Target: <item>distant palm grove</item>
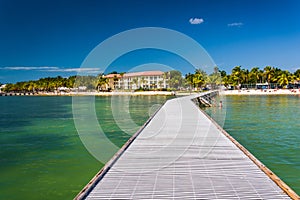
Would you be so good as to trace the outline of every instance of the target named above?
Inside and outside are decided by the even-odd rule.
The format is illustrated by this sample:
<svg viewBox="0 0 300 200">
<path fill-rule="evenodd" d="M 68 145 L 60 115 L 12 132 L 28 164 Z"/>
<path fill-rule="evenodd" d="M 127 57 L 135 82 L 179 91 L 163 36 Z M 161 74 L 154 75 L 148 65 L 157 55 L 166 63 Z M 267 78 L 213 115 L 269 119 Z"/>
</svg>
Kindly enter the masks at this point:
<svg viewBox="0 0 300 200">
<path fill-rule="evenodd" d="M 258 84 L 266 84 L 275 88 L 287 88 L 291 85 L 299 87 L 300 81 L 300 69 L 296 70 L 294 73 L 269 66 L 262 69 L 255 67 L 250 70 L 244 69 L 240 66 L 237 66 L 232 69 L 231 74 L 227 74 L 224 70 L 220 70 L 216 66 L 211 74 L 209 74 L 197 68 L 194 73 L 189 73 L 184 76 L 178 71 L 165 72 L 164 78 L 168 84 L 168 88 L 163 88 L 170 90 L 194 90 L 199 91 L 203 89 L 214 89 L 220 86 L 233 89 L 250 88 L 255 88 L 254 86 Z M 97 76 L 72 76 L 65 78 L 60 76 L 54 77 L 42 78 L 38 80 L 26 81 L 14 83 L 0 84 L 1 88 L 1 92 L 52 92 L 60 90 L 74 90 L 78 89 L 89 90 L 102 90 L 103 86 L 108 84 L 109 80 L 102 73 Z M 144 90 L 147 88 L 139 88 L 139 90 Z M 117 72 L 113 72 L 109 74 L 117 74 Z"/>
<path fill-rule="evenodd" d="M 225 71 L 221 71 L 222 83 L 225 87 L 226 86 L 230 85 L 235 87 L 243 85 L 251 85 L 259 83 L 264 83 L 276 85 L 281 88 L 285 87 L 290 84 L 298 84 L 300 81 L 300 69 L 297 70 L 293 73 L 290 72 L 286 70 L 282 70 L 278 68 L 270 67 L 272 66 L 267 66 L 262 70 L 261 70 L 257 67 L 252 68 L 250 71 L 247 69 L 242 69 L 241 66 L 237 66 L 232 69 L 232 73 L 228 76 Z"/>
</svg>

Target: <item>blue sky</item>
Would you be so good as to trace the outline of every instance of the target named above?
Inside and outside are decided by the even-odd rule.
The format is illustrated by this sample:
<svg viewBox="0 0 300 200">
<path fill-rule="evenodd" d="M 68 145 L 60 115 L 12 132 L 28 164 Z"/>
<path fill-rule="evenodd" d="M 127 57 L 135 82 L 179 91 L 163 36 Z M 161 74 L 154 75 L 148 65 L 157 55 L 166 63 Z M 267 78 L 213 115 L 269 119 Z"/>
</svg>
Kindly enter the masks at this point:
<svg viewBox="0 0 300 200">
<path fill-rule="evenodd" d="M 300 1 L 296 0 L 238 0 L 172 0 L 126 0 L 70 1 L 48 0 L 42 1 L 0 0 L 0 83 L 37 79 L 41 77 L 62 75 L 63 76 L 75 75 L 84 60 L 91 50 L 96 47 L 99 43 L 112 36 L 126 30 L 142 27 L 161 27 L 175 30 L 185 34 L 194 39 L 205 48 L 219 68 L 229 72 L 235 66 L 239 65 L 249 69 L 255 66 L 262 68 L 268 65 L 294 71 L 300 68 Z M 134 66 L 149 62 L 161 62 L 168 65 L 176 64 L 185 65 L 186 63 L 164 53 L 160 53 L 156 51 L 146 51 L 144 52 L 137 52 L 136 56 L 126 55 L 117 60 L 106 70 L 128 71 Z M 189 72 L 183 69 L 183 73 Z"/>
</svg>

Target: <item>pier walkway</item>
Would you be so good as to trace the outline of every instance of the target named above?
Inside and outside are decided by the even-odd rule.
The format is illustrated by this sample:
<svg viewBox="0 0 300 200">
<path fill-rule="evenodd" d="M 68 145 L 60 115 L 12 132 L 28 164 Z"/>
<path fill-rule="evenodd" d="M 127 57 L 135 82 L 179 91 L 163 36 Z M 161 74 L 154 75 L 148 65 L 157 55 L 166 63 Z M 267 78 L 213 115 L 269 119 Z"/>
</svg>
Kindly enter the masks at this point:
<svg viewBox="0 0 300 200">
<path fill-rule="evenodd" d="M 273 199 L 298 199 L 297 195 L 275 175 L 239 144 L 197 107 L 197 105 L 191 100 L 200 96 L 193 96 L 177 98 L 167 101 L 163 106 L 132 140 L 110 161 L 78 195 L 75 199 Z"/>
</svg>

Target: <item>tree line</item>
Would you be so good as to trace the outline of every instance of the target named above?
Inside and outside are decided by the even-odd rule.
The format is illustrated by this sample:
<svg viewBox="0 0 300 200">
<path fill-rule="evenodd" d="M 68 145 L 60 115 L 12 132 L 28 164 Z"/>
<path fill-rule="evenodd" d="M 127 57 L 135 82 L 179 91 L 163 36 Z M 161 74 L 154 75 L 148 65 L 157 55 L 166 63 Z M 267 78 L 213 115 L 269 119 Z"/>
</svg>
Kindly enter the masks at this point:
<svg viewBox="0 0 300 200">
<path fill-rule="evenodd" d="M 220 74 L 222 78 L 222 83 L 225 87 L 230 85 L 236 87 L 243 84 L 255 84 L 260 83 L 277 84 L 282 87 L 284 87 L 288 85 L 289 84 L 294 84 L 300 81 L 300 69 L 296 70 L 293 74 L 287 70 L 282 70 L 278 68 L 267 66 L 262 69 L 258 68 L 260 67 L 255 67 L 250 70 L 246 69 L 244 69 L 240 66 L 235 66 L 232 70 L 231 74 L 226 74 L 226 72 L 224 71 L 220 71 Z"/>
<path fill-rule="evenodd" d="M 35 80 L 25 81 L 14 83 L 16 84 L 10 83 L 6 84 L 4 89 L 2 90 L 5 92 L 41 92 L 39 91 L 48 92 L 52 92 L 57 89 L 57 88 L 62 87 L 72 88 L 75 83 L 76 77 L 77 76 L 71 76 L 67 78 L 64 78 L 60 76 L 56 76 L 58 77 L 54 77 L 40 78 L 39 80 Z"/>
<path fill-rule="evenodd" d="M 232 86 L 236 88 L 243 84 L 271 83 L 275 83 L 283 87 L 288 85 L 290 83 L 295 83 L 300 81 L 300 69 L 293 73 L 286 70 L 282 70 L 278 68 L 267 66 L 263 69 L 255 67 L 250 70 L 244 69 L 240 66 L 236 66 L 232 70 L 230 74 L 228 74 L 223 70 L 219 70 L 219 68 L 215 67 L 212 73 L 208 74 L 204 71 L 200 69 L 196 69 L 194 73 L 188 73 L 184 77 L 180 71 L 174 70 L 164 73 L 163 78 L 168 84 L 169 88 L 174 90 L 183 89 L 197 90 L 198 91 L 207 87 L 214 89 L 223 84 L 225 87 Z M 14 84 L 9 82 L 2 91 L 6 92 L 53 92 L 62 87 L 69 88 L 77 88 L 84 85 L 87 90 L 100 90 L 108 84 L 109 80 L 103 74 L 99 74 L 96 76 L 72 76 L 65 78 L 60 76 L 43 78 L 36 80 L 18 82 Z M 137 84 L 134 79 L 131 84 Z M 118 72 L 111 72 L 116 74 Z"/>
</svg>

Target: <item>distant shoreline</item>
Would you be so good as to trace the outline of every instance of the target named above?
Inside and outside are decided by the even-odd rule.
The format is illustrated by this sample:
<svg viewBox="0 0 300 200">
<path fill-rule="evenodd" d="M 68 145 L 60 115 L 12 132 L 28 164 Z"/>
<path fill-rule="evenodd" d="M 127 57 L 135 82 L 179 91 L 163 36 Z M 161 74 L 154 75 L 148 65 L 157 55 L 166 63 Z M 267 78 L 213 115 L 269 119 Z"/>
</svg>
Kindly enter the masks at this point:
<svg viewBox="0 0 300 200">
<path fill-rule="evenodd" d="M 0 96 L 111 96 L 115 95 L 124 96 L 157 96 L 155 95 L 164 96 L 172 96 L 176 95 L 181 96 L 190 95 L 190 93 L 188 92 L 184 92 L 164 91 L 150 91 L 130 92 L 121 92 L 118 91 L 114 92 L 58 92 L 60 93 L 53 92 L 49 92 L 29 93 L 4 93 L 0 94 Z"/>
<path fill-rule="evenodd" d="M 190 93 L 191 92 L 163 91 L 141 91 L 137 92 L 123 91 L 118 91 L 114 92 L 63 92 L 55 93 L 57 92 L 52 92 L 26 93 L 0 93 L 0 96 L 111 96 L 115 95 L 120 96 L 171 96 L 177 95 L 175 96 L 185 96 L 189 95 L 194 94 L 194 92 Z M 250 90 L 229 90 L 221 91 L 220 94 L 223 95 L 300 95 L 300 89 L 270 89 L 258 90 L 252 89 Z"/>
<path fill-rule="evenodd" d="M 222 93 L 220 94 L 227 95 L 300 95 L 300 89 L 270 89 L 256 90 L 252 89 L 254 90 L 230 90 L 222 91 Z"/>
</svg>

